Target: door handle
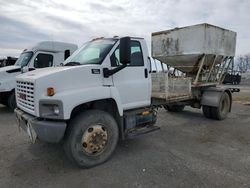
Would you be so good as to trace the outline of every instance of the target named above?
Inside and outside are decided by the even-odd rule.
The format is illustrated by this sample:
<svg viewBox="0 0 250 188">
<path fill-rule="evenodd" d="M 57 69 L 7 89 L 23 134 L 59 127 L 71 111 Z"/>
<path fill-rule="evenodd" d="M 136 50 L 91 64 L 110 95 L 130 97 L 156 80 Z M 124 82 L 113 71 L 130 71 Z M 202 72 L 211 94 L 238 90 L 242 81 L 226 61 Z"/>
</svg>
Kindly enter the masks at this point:
<svg viewBox="0 0 250 188">
<path fill-rule="evenodd" d="M 146 78 L 148 78 L 148 71 L 146 67 L 144 70 L 145 79 Z"/>
</svg>

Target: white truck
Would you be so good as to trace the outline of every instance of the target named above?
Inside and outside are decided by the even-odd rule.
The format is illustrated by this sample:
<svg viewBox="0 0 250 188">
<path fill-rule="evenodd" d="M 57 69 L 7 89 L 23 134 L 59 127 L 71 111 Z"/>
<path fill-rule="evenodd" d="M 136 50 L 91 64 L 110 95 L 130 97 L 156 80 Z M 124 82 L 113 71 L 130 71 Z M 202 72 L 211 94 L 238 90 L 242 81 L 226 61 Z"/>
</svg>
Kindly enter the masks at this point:
<svg viewBox="0 0 250 188">
<path fill-rule="evenodd" d="M 6 67 L 0 68 L 0 103 L 5 105 L 9 107 L 14 110 L 16 106 L 15 95 L 15 88 L 16 82 L 15 77 L 20 74 L 22 70 L 29 71 L 41 68 L 47 67 L 58 66 L 77 49 L 77 45 L 69 43 L 50 41 L 43 41 L 28 49 L 25 49 L 20 55 L 20 56 L 16 62 L 15 65 Z"/>
<path fill-rule="evenodd" d="M 120 138 L 121 140 L 160 129 L 155 125 L 158 107 L 164 107 L 171 111 L 181 111 L 186 104 L 196 108 L 203 108 L 204 115 L 209 118 L 218 119 L 225 119 L 231 108 L 232 98 L 230 89 L 217 87 L 226 66 L 233 58 L 235 50 L 236 33 L 231 31 L 207 24 L 193 26 L 155 33 L 152 34 L 152 56 L 157 59 L 183 72 L 185 76 L 177 77 L 162 71 L 152 73 L 150 55 L 147 50 L 147 46 L 143 38 L 129 37 L 100 38 L 86 43 L 64 62 L 64 66 L 38 70 L 18 76 L 16 82 L 17 109 L 15 111 L 18 125 L 27 132 L 33 143 L 37 138 L 43 141 L 53 143 L 63 142 L 65 153 L 71 161 L 83 168 L 89 168 L 104 162 L 111 156 Z"/>
</svg>

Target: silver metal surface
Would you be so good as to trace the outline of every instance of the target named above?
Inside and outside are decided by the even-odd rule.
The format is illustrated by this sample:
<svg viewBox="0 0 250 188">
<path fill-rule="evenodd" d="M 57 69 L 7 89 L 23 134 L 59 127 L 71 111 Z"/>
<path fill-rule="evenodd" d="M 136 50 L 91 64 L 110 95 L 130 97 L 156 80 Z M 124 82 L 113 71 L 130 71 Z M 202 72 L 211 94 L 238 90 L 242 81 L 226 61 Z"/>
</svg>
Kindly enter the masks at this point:
<svg viewBox="0 0 250 188">
<path fill-rule="evenodd" d="M 153 57 L 183 72 L 196 74 L 200 67 L 199 61 L 205 53 L 206 55 L 203 67 L 204 66 L 211 67 L 213 63 L 215 65 L 220 63 L 222 58 L 226 56 L 228 57 L 232 57 L 235 55 L 236 39 L 236 33 L 232 31 L 228 30 L 215 26 L 207 24 L 200 24 L 197 25 L 169 30 L 160 32 L 152 33 L 152 46 L 151 48 Z M 216 54 L 217 58 L 215 60 L 214 58 Z"/>
<path fill-rule="evenodd" d="M 167 101 L 175 101 L 179 99 L 188 99 L 192 98 L 191 87 L 191 78 L 185 77 L 169 77 L 167 73 L 153 73 L 151 74 L 152 82 L 152 97 L 154 98 L 163 99 Z"/>
</svg>

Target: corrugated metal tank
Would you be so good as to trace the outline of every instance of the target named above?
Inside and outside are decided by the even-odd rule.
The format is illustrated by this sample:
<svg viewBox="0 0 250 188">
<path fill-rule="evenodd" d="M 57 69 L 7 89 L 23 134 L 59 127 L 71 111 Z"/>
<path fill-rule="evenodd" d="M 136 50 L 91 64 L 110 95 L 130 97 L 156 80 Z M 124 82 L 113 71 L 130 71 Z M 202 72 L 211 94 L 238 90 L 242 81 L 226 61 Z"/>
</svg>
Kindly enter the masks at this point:
<svg viewBox="0 0 250 188">
<path fill-rule="evenodd" d="M 183 72 L 192 73 L 197 73 L 199 66 L 199 61 L 203 54 L 206 54 L 205 65 L 209 66 L 213 63 L 215 55 L 217 55 L 216 64 L 221 62 L 222 58 L 226 56 L 231 57 L 235 56 L 236 40 L 236 32 L 224 29 L 219 27 L 204 23 L 202 24 L 169 30 L 158 32 L 152 33 L 152 45 L 151 43 L 152 57 L 153 57 Z"/>
</svg>

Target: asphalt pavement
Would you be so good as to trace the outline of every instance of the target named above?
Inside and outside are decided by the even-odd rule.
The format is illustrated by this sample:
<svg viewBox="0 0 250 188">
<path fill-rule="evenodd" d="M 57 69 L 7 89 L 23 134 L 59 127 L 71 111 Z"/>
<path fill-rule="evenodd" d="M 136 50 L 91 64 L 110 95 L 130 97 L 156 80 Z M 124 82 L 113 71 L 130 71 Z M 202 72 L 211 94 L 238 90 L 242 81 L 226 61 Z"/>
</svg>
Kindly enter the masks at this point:
<svg viewBox="0 0 250 188">
<path fill-rule="evenodd" d="M 91 169 L 80 169 L 69 162 L 65 156 L 61 145 L 48 144 L 41 142 L 30 144 L 27 135 L 23 132 L 19 132 L 15 122 L 14 114 L 6 107 L 0 105 L 0 187 L 18 187 L 22 188 L 33 187 L 59 188 L 68 187 L 86 187 L 90 188 L 95 187 L 112 187 L 116 188 L 129 187 L 143 188 L 166 187 L 221 187 L 229 188 L 250 187 L 250 104 L 238 101 L 233 103 L 233 107 L 232 111 L 227 119 L 222 121 L 211 120 L 204 117 L 199 109 L 193 109 L 187 106 L 182 113 L 170 113 L 160 109 L 157 123 L 161 128 L 160 130 L 152 133 L 119 143 L 118 147 L 110 160 L 104 164 Z"/>
</svg>

